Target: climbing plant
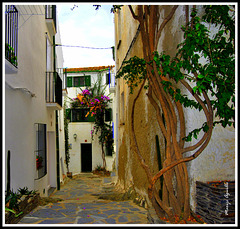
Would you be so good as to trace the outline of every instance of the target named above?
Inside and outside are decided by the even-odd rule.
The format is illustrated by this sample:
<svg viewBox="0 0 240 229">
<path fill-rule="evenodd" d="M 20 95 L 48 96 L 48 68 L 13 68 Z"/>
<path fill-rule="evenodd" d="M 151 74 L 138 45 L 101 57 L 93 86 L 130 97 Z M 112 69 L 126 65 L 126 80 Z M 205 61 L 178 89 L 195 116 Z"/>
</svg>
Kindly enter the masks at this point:
<svg viewBox="0 0 240 229">
<path fill-rule="evenodd" d="M 135 13 L 132 6 L 128 6 L 134 20 L 138 21 L 140 25 L 140 33 L 142 38 L 143 58 L 133 57 L 125 62 L 117 77 L 124 77 L 132 93 L 137 90 L 136 96 L 133 101 L 131 117 L 131 130 L 135 147 L 135 151 L 141 165 L 145 171 L 149 182 L 148 195 L 159 217 L 165 217 L 174 223 L 174 216 L 180 216 L 186 221 L 191 215 L 189 197 L 189 181 L 186 163 L 198 157 L 208 145 L 214 128 L 219 123 L 222 127 L 235 126 L 235 11 L 234 6 L 220 5 L 204 6 L 204 15 L 200 17 L 195 6 L 192 8 L 190 21 L 188 17 L 189 6 L 185 6 L 186 14 L 186 25 L 181 26 L 184 36 L 183 40 L 177 47 L 176 55 L 172 57 L 164 52 L 158 53 L 157 48 L 163 31 L 178 9 L 178 6 L 172 6 L 169 13 L 159 26 L 160 16 L 159 5 L 137 5 Z M 150 102 L 156 111 L 156 118 L 166 143 L 162 164 L 155 175 L 144 159 L 135 132 L 135 109 L 137 101 L 144 87 L 148 90 L 147 95 Z M 193 127 L 192 131 L 186 134 L 186 124 L 184 114 L 184 109 L 195 109 L 202 112 L 206 118 L 201 127 Z M 160 196 L 155 184 L 161 178 L 162 191 Z M 197 140 L 190 146 L 185 145 L 185 141 L 192 141 L 193 137 Z M 171 181 L 175 179 L 175 184 Z"/>
<path fill-rule="evenodd" d="M 66 108 L 66 104 L 67 102 L 65 98 L 64 103 L 64 135 L 65 151 L 65 161 L 67 168 L 67 172 L 69 172 L 69 164 L 70 160 L 69 145 L 69 128 L 68 130 L 69 120 L 67 118 Z"/>
</svg>

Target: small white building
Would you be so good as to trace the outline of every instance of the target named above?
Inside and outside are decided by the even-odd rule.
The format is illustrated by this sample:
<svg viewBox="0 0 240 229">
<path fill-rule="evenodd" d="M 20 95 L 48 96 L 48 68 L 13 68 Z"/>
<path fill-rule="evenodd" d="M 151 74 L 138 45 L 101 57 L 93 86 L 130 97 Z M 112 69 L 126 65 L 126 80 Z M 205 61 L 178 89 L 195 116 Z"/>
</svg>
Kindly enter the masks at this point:
<svg viewBox="0 0 240 229">
<path fill-rule="evenodd" d="M 66 171 L 64 163 L 64 156 L 65 152 L 62 135 L 63 123 L 62 106 L 63 96 L 62 92 L 63 86 L 63 74 L 58 74 L 56 69 L 61 69 L 63 65 L 63 58 L 60 46 L 54 50 L 54 42 L 60 42 L 60 36 L 57 17 L 57 10 L 55 5 L 41 5 L 37 4 L 27 5 L 10 5 L 4 4 L 3 9 L 5 45 L 5 63 L 3 63 L 3 68 L 5 79 L 5 133 L 4 137 L 5 145 L 4 149 L 5 153 L 5 163 L 3 168 L 5 169 L 5 185 L 10 182 L 10 189 L 16 192 L 18 188 L 28 187 L 29 190 L 38 190 L 41 196 L 48 196 L 53 189 L 60 187 L 60 183 L 63 178 L 61 172 Z M 10 167 L 7 165 L 8 153 L 10 151 Z"/>
<path fill-rule="evenodd" d="M 71 109 L 70 103 L 68 103 L 67 116 L 69 120 L 69 149 L 70 155 L 69 172 L 76 174 L 83 172 L 90 172 L 97 168 L 97 166 L 102 166 L 103 162 L 101 154 L 101 147 L 98 141 L 98 136 L 94 135 L 92 140 L 91 134 L 94 124 L 92 116 L 85 117 L 87 110 L 85 109 Z M 112 123 L 113 133 L 117 133 L 115 131 L 114 125 L 116 121 L 115 116 L 115 81 L 114 66 L 98 66 L 100 67 L 78 68 L 66 68 L 67 76 L 67 85 L 68 97 L 72 99 L 77 97 L 77 95 L 85 89 L 93 86 L 99 77 L 102 77 L 102 86 L 106 85 L 105 95 L 109 96 L 112 101 L 109 106 L 110 110 L 107 116 L 105 114 L 105 121 Z M 114 170 L 115 156 L 116 158 L 115 149 L 115 142 L 114 145 L 114 152 L 105 152 L 106 164 L 106 169 L 110 171 Z"/>
</svg>

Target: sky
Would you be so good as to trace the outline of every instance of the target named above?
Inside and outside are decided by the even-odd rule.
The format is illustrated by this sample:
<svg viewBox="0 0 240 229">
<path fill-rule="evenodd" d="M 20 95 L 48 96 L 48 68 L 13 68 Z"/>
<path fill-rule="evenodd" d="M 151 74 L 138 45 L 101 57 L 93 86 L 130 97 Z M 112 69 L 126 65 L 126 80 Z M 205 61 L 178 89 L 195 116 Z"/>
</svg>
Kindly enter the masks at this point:
<svg viewBox="0 0 240 229">
<path fill-rule="evenodd" d="M 95 3 L 81 3 L 77 4 L 71 3 L 63 3 L 57 5 L 58 17 L 60 30 L 61 40 L 62 45 L 78 46 L 100 48 L 109 48 L 111 49 L 94 49 L 74 47 L 62 47 L 63 51 L 64 65 L 63 67 L 71 68 L 84 67 L 104 66 L 111 65 L 115 65 L 112 54 L 112 49 L 110 47 L 114 46 L 114 17 L 113 13 L 110 13 L 111 5 L 101 4 L 102 5 L 97 11 L 93 5 Z"/>
</svg>

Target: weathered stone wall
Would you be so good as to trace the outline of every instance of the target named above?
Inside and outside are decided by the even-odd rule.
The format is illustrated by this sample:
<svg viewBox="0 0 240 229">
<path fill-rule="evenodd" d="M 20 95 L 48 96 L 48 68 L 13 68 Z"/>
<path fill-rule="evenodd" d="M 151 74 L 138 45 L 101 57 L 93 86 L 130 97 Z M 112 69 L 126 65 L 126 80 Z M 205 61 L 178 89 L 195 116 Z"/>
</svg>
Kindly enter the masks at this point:
<svg viewBox="0 0 240 229">
<path fill-rule="evenodd" d="M 235 224 L 235 181 L 227 181 L 223 182 L 218 182 L 210 182 L 206 183 L 200 182 L 196 182 L 196 203 L 197 201 L 196 213 L 202 217 L 206 223 L 213 224 Z"/>
</svg>

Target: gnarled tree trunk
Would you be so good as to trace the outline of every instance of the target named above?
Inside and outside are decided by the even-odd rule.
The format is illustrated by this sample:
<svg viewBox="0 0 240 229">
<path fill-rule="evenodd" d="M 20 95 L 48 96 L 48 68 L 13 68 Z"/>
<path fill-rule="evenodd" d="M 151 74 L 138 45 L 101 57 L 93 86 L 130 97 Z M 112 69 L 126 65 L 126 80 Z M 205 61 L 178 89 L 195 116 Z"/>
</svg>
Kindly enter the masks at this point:
<svg viewBox="0 0 240 229">
<path fill-rule="evenodd" d="M 194 94 L 190 86 L 184 79 L 180 81 L 183 87 L 185 87 L 202 107 L 206 118 L 209 129 L 195 145 L 186 148 L 183 139 L 186 135 L 184 114 L 182 104 L 173 100 L 169 94 L 165 92 L 162 82 L 170 80 L 167 77 L 160 74 L 154 61 L 152 52 L 157 51 L 157 46 L 164 28 L 171 19 L 179 6 L 173 6 L 169 14 L 159 26 L 159 6 L 155 5 L 147 6 L 138 5 L 136 14 L 130 5 L 129 8 L 134 19 L 140 23 L 140 30 L 142 38 L 144 59 L 148 62 L 153 61 L 153 65 L 147 64 L 147 77 L 143 82 L 133 103 L 131 120 L 132 133 L 138 158 L 147 175 L 149 183 L 148 191 L 149 197 L 159 217 L 168 217 L 172 223 L 174 220 L 174 215 L 179 215 L 183 214 L 183 219 L 187 219 L 190 215 L 189 191 L 188 170 L 187 172 L 186 162 L 193 160 L 205 149 L 211 137 L 213 125 L 213 113 L 210 101 L 206 93 L 202 92 L 206 103 L 196 94 Z M 158 123 L 166 141 L 164 160 L 162 169 L 158 173 L 153 174 L 144 159 L 138 146 L 138 142 L 135 134 L 134 117 L 134 112 L 137 100 L 145 84 L 147 78 L 149 84 L 148 97 L 150 102 L 156 111 Z M 163 182 L 162 199 L 155 187 L 156 182 L 163 175 Z M 184 157 L 185 153 L 193 151 L 192 156 Z M 180 131 L 176 128 L 180 124 Z M 186 10 L 188 13 L 188 6 Z"/>
</svg>

